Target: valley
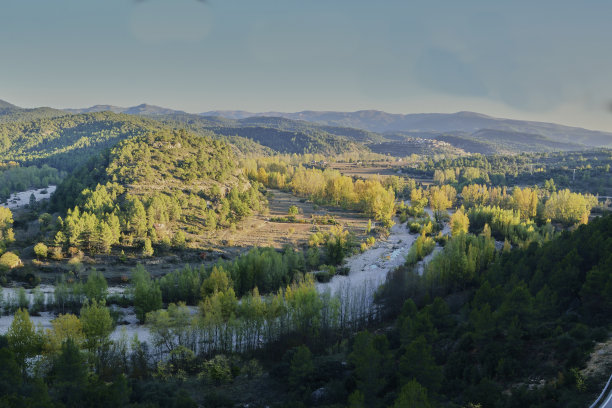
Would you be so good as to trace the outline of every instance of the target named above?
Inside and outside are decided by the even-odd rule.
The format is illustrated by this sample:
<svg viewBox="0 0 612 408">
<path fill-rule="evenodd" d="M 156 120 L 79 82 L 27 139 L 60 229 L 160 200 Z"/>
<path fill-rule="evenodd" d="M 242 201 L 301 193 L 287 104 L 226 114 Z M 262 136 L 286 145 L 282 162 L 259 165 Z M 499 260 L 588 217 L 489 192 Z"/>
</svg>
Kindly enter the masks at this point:
<svg viewBox="0 0 612 408">
<path fill-rule="evenodd" d="M 6 198 L 0 212 L 0 281 L 2 285 L 0 331 L 15 364 L 25 370 L 44 370 L 42 363 L 57 366 L 60 356 L 91 362 L 89 385 L 111 390 L 124 374 L 132 386 L 174 384 L 193 400 L 206 405 L 213 394 L 233 404 L 312 403 L 318 392 L 334 407 L 362 397 L 371 406 L 384 406 L 386 400 L 398 398 L 396 386 L 410 376 L 435 406 L 457 407 L 474 400 L 491 407 L 500 401 L 511 406 L 525 400 L 569 399 L 579 404 L 595 398 L 606 369 L 593 362 L 594 344 L 609 341 L 609 235 L 612 155 L 604 135 L 526 122 L 509 131 L 505 120 L 498 130 L 472 128 L 492 118 L 463 114 L 450 117 L 457 128 L 444 128 L 448 116 L 429 118 L 416 130 L 388 129 L 370 122 L 332 119 L 333 115 L 286 115 L 237 118 L 190 114 L 147 105 L 125 110 L 110 106 L 66 112 L 21 110 L 12 104 L 0 126 L 0 193 Z M 575 132 L 572 141 L 554 137 L 552 129 Z M 22 354 L 14 339 L 21 333 L 30 344 Z M 372 374 L 384 380 L 374 389 L 368 385 Z M 520 385 L 535 379 L 544 386 L 526 389 Z M 519 346 L 534 353 L 533 359 L 516 352 Z M 156 402 L 150 392 L 138 396 Z"/>
</svg>

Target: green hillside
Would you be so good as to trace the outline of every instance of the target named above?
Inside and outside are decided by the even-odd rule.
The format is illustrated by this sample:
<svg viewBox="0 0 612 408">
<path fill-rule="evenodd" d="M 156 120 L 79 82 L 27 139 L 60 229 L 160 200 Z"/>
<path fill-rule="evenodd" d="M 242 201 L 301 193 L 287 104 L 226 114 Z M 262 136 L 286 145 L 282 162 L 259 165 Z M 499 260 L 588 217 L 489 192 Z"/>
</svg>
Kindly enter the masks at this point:
<svg viewBox="0 0 612 408">
<path fill-rule="evenodd" d="M 0 123 L 14 122 L 21 121 L 21 122 L 39 119 L 50 118 L 69 115 L 70 114 L 64 111 L 47 107 L 43 107 L 28 109 L 19 107 L 0 99 Z"/>
<path fill-rule="evenodd" d="M 160 131 L 136 136 L 97 156 L 76 171 L 60 185 L 52 201 L 52 208 L 67 212 L 55 240 L 57 245 L 78 247 L 93 252 L 109 252 L 112 246 L 120 244 L 127 247 L 154 244 L 183 246 L 186 239 L 204 232 L 227 227 L 262 207 L 262 198 L 256 184 L 251 184 L 236 166 L 237 161 L 231 147 L 226 143 L 182 131 Z"/>
<path fill-rule="evenodd" d="M 13 122 L 0 124 L 0 156 L 3 161 L 15 161 L 21 164 L 45 164 L 63 170 L 70 171 L 87 161 L 91 156 L 115 145 L 118 141 L 131 137 L 144 134 L 150 131 L 160 129 L 162 125 L 150 120 L 128 115 L 119 115 L 107 112 L 78 115 L 71 115 L 47 119 L 40 119 L 28 122 Z"/>
<path fill-rule="evenodd" d="M 212 132 L 239 146 L 244 145 L 246 139 L 266 148 L 279 153 L 300 154 L 310 153 L 314 154 L 335 155 L 345 153 L 365 152 L 369 150 L 360 142 L 380 140 L 380 136 L 369 132 L 355 129 L 328 127 L 306 122 L 277 118 L 250 118 L 239 120 L 228 119 L 217 117 L 203 117 L 198 115 L 177 113 L 170 115 L 156 115 L 152 117 L 170 127 L 177 128 L 185 128 L 195 133 Z M 257 145 L 251 145 L 250 150 L 254 149 Z"/>
</svg>

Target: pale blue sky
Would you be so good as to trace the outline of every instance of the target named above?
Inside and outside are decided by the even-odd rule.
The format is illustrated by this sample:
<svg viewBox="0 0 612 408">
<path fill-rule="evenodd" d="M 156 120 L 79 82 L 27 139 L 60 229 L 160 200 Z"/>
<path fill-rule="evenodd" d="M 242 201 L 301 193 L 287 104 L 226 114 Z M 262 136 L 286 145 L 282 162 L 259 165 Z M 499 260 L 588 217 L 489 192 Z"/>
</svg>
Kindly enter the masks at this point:
<svg viewBox="0 0 612 408">
<path fill-rule="evenodd" d="M 424 0 L 420 1 L 304 0 L 168 0 L 2 0 L 0 7 L 0 98 L 22 106 L 86 107 L 95 104 L 133 105 L 145 102 L 193 112 L 221 109 L 239 109 L 255 111 L 342 110 L 379 109 L 397 113 L 475 111 L 498 116 L 550 121 L 612 131 L 612 1 L 561 1 Z"/>
</svg>

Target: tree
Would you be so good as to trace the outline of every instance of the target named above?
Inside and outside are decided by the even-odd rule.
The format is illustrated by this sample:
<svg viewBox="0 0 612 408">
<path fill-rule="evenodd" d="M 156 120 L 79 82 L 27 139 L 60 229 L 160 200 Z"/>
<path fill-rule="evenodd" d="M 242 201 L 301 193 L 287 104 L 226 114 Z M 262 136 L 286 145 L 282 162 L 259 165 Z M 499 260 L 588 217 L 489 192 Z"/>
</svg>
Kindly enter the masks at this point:
<svg viewBox="0 0 612 408">
<path fill-rule="evenodd" d="M 42 338 L 36 331 L 27 310 L 19 308 L 15 314 L 12 322 L 6 335 L 9 347 L 14 354 L 17 362 L 22 368 L 22 372 L 25 373 L 26 367 L 26 360 L 31 357 L 34 357 L 39 351 L 42 345 Z"/>
<path fill-rule="evenodd" d="M 152 247 L 151 239 L 147 237 L 146 239 L 145 237 L 144 244 L 142 254 L 145 257 L 151 257 L 154 253 L 154 251 Z"/>
<path fill-rule="evenodd" d="M 7 396 L 15 394 L 21 385 L 21 379 L 22 379 L 18 364 L 12 351 L 5 347 L 1 347 L 0 350 L 0 396 Z"/>
<path fill-rule="evenodd" d="M 312 359 L 312 355 L 308 347 L 302 345 L 295 348 L 290 364 L 289 383 L 293 389 L 299 390 L 303 393 L 308 390 L 308 384 L 315 368 Z"/>
<path fill-rule="evenodd" d="M 409 381 L 413 379 L 424 385 L 428 389 L 435 391 L 439 390 L 443 377 L 442 368 L 436 364 L 432 354 L 431 348 L 424 336 L 420 336 L 407 345 L 399 362 L 399 372 L 401 377 Z"/>
<path fill-rule="evenodd" d="M 587 220 L 592 208 L 597 204 L 597 199 L 591 195 L 584 195 L 577 193 L 573 193 L 566 189 L 551 194 L 544 207 L 544 217 L 554 221 L 558 221 L 567 225 L 576 223 Z"/>
<path fill-rule="evenodd" d="M 352 351 L 349 355 L 349 360 L 354 367 L 354 371 L 358 388 L 363 394 L 368 405 L 372 405 L 377 395 L 387 384 L 387 377 L 390 373 L 392 359 L 389 349 L 388 340 L 384 335 L 376 336 L 366 331 L 358 333 L 355 337 Z"/>
<path fill-rule="evenodd" d="M 22 266 L 22 262 L 19 257 L 15 254 L 11 252 L 5 252 L 0 258 L 0 273 L 4 270 L 8 270 L 16 268 L 20 266 Z"/>
<path fill-rule="evenodd" d="M 413 215 L 417 216 L 423 213 L 425 207 L 427 203 L 427 199 L 424 194 L 422 189 L 416 188 L 411 190 L 410 195 L 410 201 Z"/>
<path fill-rule="evenodd" d="M 103 274 L 97 270 L 93 270 L 88 277 L 86 284 L 85 283 L 84 288 L 85 294 L 89 300 L 95 300 L 99 302 L 106 300 L 108 286 L 105 278 Z"/>
<path fill-rule="evenodd" d="M 461 233 L 467 233 L 469 228 L 469 220 L 468 216 L 464 212 L 463 206 L 451 216 L 450 222 L 451 228 L 451 232 L 453 236 L 457 235 Z"/>
<path fill-rule="evenodd" d="M 517 186 L 513 188 L 512 197 L 514 202 L 514 206 L 516 210 L 520 211 L 522 219 L 528 219 L 536 217 L 538 202 L 538 198 L 536 190 L 526 187 L 523 189 Z"/>
<path fill-rule="evenodd" d="M 134 283 L 134 305 L 136 314 L 141 323 L 145 321 L 146 315 L 149 312 L 161 309 L 163 305 L 161 289 L 158 283 L 152 281 L 149 274 L 140 263 L 136 268 L 133 274 L 132 279 Z"/>
<path fill-rule="evenodd" d="M 415 380 L 410 380 L 407 384 L 403 386 L 393 406 L 395 408 L 431 408 L 432 406 L 427 397 L 427 389 L 422 386 Z"/>
<path fill-rule="evenodd" d="M 80 347 L 83 343 L 85 339 L 82 323 L 76 315 L 70 314 L 61 314 L 51 322 L 53 329 L 51 330 L 47 329 L 45 348 L 49 351 L 54 353 L 60 351 L 64 343 L 69 340 L 73 342 L 76 346 Z"/>
<path fill-rule="evenodd" d="M 216 267 L 218 266 L 213 266 L 211 273 L 203 282 L 201 288 L 201 294 L 202 298 L 206 298 L 206 297 L 218 292 L 224 292 L 228 290 L 232 285 L 231 280 L 226 272 L 221 268 Z"/>
<path fill-rule="evenodd" d="M 66 407 L 73 407 L 75 408 L 83 406 L 83 399 L 87 390 L 87 365 L 77 345 L 70 338 L 61 345 L 61 352 L 55 359 L 50 375 L 54 389 L 57 393 L 57 399 Z"/>
<path fill-rule="evenodd" d="M 181 229 L 174 234 L 174 235 L 172 239 L 172 246 L 176 248 L 184 248 L 186 244 L 186 238 L 184 233 Z"/>
<path fill-rule="evenodd" d="M 105 301 L 98 302 L 96 299 L 90 301 L 86 300 L 80 312 L 80 320 L 82 324 L 85 337 L 85 347 L 92 352 L 98 352 L 108 344 L 108 338 L 113 329 L 113 322 L 108 309 L 105 305 Z"/>
<path fill-rule="evenodd" d="M 34 252 L 38 259 L 42 259 L 47 257 L 48 251 L 48 247 L 43 243 L 37 243 L 34 247 Z"/>
<path fill-rule="evenodd" d="M 4 251 L 7 245 L 14 241 L 14 235 L 12 227 L 13 225 L 13 218 L 11 210 L 8 208 L 0 206 L 0 254 Z"/>
<path fill-rule="evenodd" d="M 36 205 L 36 198 L 34 193 L 31 193 L 30 197 L 29 198 L 29 208 L 34 209 Z"/>
<path fill-rule="evenodd" d="M 447 185 L 445 185 L 440 187 L 432 186 L 429 191 L 429 199 L 430 205 L 435 215 L 438 220 L 442 213 L 452 206 L 453 202 L 456 192 L 454 188 Z"/>
<path fill-rule="evenodd" d="M 393 225 L 392 219 L 395 209 L 395 194 L 391 188 L 386 190 L 378 181 L 372 180 L 367 180 L 364 182 L 360 180 L 355 184 L 355 190 L 361 204 L 362 209 L 367 216 L 371 216 L 378 221 L 382 222 L 384 226 L 389 227 Z"/>
<path fill-rule="evenodd" d="M 106 254 L 110 253 L 112 245 L 119 242 L 110 226 L 105 222 L 100 222 L 97 229 L 96 240 L 96 249 L 101 253 Z"/>
</svg>

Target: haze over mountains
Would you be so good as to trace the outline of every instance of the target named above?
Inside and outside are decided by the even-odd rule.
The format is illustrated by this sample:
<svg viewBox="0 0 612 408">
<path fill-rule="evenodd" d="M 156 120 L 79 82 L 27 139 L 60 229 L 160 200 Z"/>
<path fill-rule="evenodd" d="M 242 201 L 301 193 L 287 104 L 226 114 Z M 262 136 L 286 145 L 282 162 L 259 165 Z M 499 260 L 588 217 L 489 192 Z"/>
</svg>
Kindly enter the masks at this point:
<svg viewBox="0 0 612 408">
<path fill-rule="evenodd" d="M 0 100 L 0 123 L 32 121 L 70 115 L 88 115 L 101 112 L 145 117 L 168 127 L 176 129 L 184 127 L 197 133 L 213 132 L 221 137 L 230 138 L 248 148 L 269 149 L 282 153 L 312 153 L 335 154 L 369 149 L 377 153 L 400 156 L 410 152 L 416 153 L 441 151 L 439 142 L 444 142 L 461 152 L 484 154 L 581 150 L 597 147 L 612 147 L 612 133 L 579 128 L 550 123 L 498 118 L 471 112 L 410 114 L 394 114 L 373 110 L 349 112 L 318 111 L 253 113 L 244 111 L 211 111 L 195 114 L 159 106 L 145 104 L 129 107 L 110 105 L 97 105 L 87 108 L 63 109 L 43 108 L 25 109 Z M 126 121 L 125 116 L 111 119 L 118 121 Z"/>
<path fill-rule="evenodd" d="M 552 123 L 499 118 L 493 117 L 478 113 L 464 111 L 455 113 L 435 113 L 393 114 L 376 110 L 365 110 L 353 112 L 318 111 L 304 111 L 291 113 L 274 111 L 257 113 L 239 110 L 204 111 L 198 115 L 208 117 L 220 117 L 239 120 L 255 117 L 276 117 L 316 123 L 331 126 L 356 128 L 380 133 L 391 132 L 400 132 L 473 133 L 485 129 L 519 133 L 525 135 L 537 135 L 552 139 L 557 142 L 579 144 L 595 147 L 612 145 L 612 133 L 567 126 Z M 96 105 L 89 108 L 73 109 L 65 109 L 72 113 L 97 112 L 107 110 L 119 113 L 149 115 L 166 115 L 186 112 L 147 104 L 131 107 L 121 107 L 110 105 Z"/>
<path fill-rule="evenodd" d="M 241 111 L 212 111 L 201 113 L 205 116 L 219 116 L 237 119 L 256 116 L 271 116 L 313 122 L 328 125 L 352 127 L 377 132 L 394 132 L 398 131 L 423 132 L 463 132 L 472 133 L 484 129 L 499 130 L 544 136 L 561 142 L 578 143 L 590 146 L 610 146 L 612 142 L 612 133 L 590 130 L 550 123 L 497 118 L 473 112 L 403 114 L 392 114 L 375 110 L 365 110 L 353 112 L 307 111 L 292 113 L 275 112 L 253 113 Z"/>
</svg>

